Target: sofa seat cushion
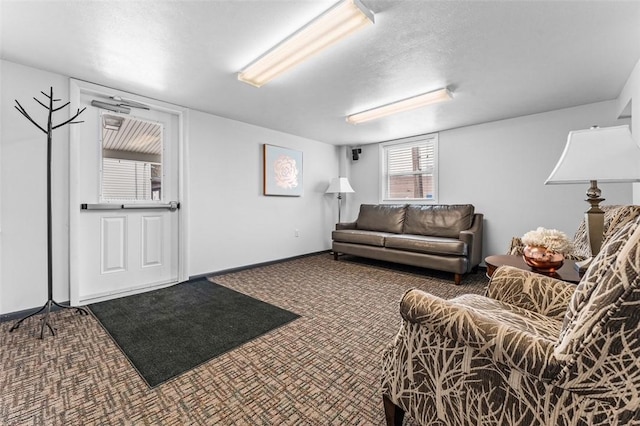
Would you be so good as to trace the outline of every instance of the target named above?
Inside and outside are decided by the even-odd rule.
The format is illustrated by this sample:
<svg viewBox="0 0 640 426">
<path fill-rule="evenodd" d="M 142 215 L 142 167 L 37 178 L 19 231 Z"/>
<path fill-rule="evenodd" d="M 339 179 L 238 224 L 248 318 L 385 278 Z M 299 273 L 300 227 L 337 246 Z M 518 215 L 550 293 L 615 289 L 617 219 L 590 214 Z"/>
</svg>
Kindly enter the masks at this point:
<svg viewBox="0 0 640 426">
<path fill-rule="evenodd" d="M 460 240 L 452 238 L 433 237 L 418 235 L 390 235 L 385 240 L 385 247 L 390 248 L 421 253 L 434 254 L 464 256 L 468 255 L 468 249 L 467 244 Z"/>
<path fill-rule="evenodd" d="M 385 239 L 393 234 L 381 232 L 360 230 L 353 230 L 347 229 L 345 230 L 336 230 L 332 232 L 332 237 L 333 241 L 348 243 L 369 245 L 371 246 L 384 247 L 385 243 Z"/>
<path fill-rule="evenodd" d="M 399 234 L 403 232 L 406 205 L 374 205 L 362 204 L 356 222 L 356 229 L 385 232 Z"/>
<path fill-rule="evenodd" d="M 407 205 L 403 233 L 410 234 L 433 236 L 452 238 L 457 238 L 460 232 L 469 229 L 473 223 L 474 213 L 474 206 L 469 204 L 462 205 Z"/>
</svg>

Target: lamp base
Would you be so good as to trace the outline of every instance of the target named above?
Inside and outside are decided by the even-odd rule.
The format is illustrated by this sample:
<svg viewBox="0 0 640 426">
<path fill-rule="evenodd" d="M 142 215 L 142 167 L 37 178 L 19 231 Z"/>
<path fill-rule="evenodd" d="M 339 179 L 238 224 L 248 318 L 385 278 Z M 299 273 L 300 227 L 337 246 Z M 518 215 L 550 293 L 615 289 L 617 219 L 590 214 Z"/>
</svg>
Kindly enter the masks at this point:
<svg viewBox="0 0 640 426">
<path fill-rule="evenodd" d="M 601 191 L 597 186 L 597 181 L 592 179 L 591 185 L 586 194 L 587 198 L 586 200 L 591 206 L 585 214 L 585 223 L 587 230 L 587 234 L 592 256 L 599 254 L 604 236 L 604 211 L 599 207 L 599 203 L 606 199 L 600 197 Z"/>
</svg>

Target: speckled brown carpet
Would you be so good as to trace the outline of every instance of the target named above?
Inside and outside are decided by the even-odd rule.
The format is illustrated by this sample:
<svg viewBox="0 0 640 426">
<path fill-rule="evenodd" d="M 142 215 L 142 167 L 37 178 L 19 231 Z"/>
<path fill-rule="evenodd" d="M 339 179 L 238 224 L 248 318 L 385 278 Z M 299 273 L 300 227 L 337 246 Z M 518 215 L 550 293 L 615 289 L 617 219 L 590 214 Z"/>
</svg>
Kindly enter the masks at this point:
<svg viewBox="0 0 640 426">
<path fill-rule="evenodd" d="M 482 293 L 487 280 L 482 272 L 466 276 L 461 286 L 454 286 L 451 275 L 415 268 L 407 268 L 344 257 L 336 263 L 327 253 L 214 277 L 214 282 L 297 314 L 302 317 L 246 343 L 152 389 L 142 380 L 126 357 L 94 317 L 79 316 L 68 310 L 54 312 L 53 322 L 58 328 L 56 336 L 38 340 L 38 317 L 30 319 L 10 334 L 11 322 L 0 323 L 0 424 L 5 425 L 201 425 L 384 425 L 384 418 L 379 389 L 381 352 L 397 331 L 399 324 L 398 301 L 407 288 L 417 287 L 446 298 L 463 293 Z"/>
</svg>

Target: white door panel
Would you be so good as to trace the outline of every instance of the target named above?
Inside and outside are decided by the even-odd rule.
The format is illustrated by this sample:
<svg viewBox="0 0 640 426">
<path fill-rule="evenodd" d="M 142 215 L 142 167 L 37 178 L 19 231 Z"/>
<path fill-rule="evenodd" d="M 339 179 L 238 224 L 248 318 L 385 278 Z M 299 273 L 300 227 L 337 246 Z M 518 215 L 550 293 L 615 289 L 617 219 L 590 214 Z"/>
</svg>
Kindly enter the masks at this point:
<svg viewBox="0 0 640 426">
<path fill-rule="evenodd" d="M 130 115 L 117 114 L 92 106 L 91 101 L 97 98 L 95 93 L 79 91 L 79 108 L 87 107 L 83 115 L 84 122 L 76 131 L 76 142 L 71 144 L 71 200 L 80 203 L 72 205 L 71 236 L 71 305 L 81 305 L 176 283 L 180 278 L 180 209 L 166 208 L 169 202 L 180 202 L 180 123 L 178 114 L 154 109 L 146 110 L 132 108 Z M 160 148 L 151 141 L 148 135 L 126 137 L 143 128 L 155 128 L 161 141 Z M 80 204 L 85 204 L 91 208 L 80 209 Z"/>
<path fill-rule="evenodd" d="M 141 246 L 142 252 L 142 262 L 141 267 L 145 268 L 152 267 L 161 267 L 163 264 L 163 224 L 164 220 L 163 216 L 158 215 L 156 216 L 141 216 L 142 224 L 141 228 L 142 230 Z"/>
<path fill-rule="evenodd" d="M 127 237 L 126 233 L 127 229 L 127 217 L 122 216 L 118 217 L 101 217 L 101 228 L 100 243 L 102 263 L 101 272 L 103 274 L 117 272 L 125 272 L 127 268 L 126 266 L 127 254 Z"/>
</svg>

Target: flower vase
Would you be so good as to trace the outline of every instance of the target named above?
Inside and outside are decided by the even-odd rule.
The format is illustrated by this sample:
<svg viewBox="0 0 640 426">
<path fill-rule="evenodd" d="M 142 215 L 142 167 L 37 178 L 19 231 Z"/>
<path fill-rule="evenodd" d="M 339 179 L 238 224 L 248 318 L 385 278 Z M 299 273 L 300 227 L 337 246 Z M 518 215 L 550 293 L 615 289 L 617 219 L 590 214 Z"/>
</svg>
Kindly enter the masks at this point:
<svg viewBox="0 0 640 426">
<path fill-rule="evenodd" d="M 555 252 L 548 251 L 546 247 L 540 246 L 532 246 L 526 245 L 523 251 L 523 258 L 526 264 L 531 267 L 534 272 L 553 273 L 563 265 L 564 259 L 563 254 Z"/>
</svg>

